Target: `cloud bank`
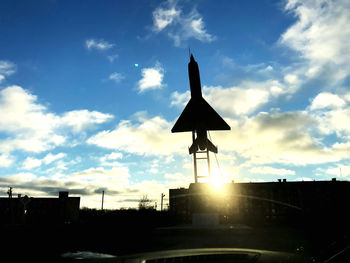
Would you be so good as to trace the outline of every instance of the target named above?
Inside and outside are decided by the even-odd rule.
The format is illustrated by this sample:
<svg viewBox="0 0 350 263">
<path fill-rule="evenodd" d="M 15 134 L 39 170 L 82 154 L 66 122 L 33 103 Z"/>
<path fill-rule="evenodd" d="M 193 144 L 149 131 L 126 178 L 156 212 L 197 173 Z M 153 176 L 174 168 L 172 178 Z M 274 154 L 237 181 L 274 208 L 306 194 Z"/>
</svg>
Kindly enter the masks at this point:
<svg viewBox="0 0 350 263">
<path fill-rule="evenodd" d="M 0 152 L 7 153 L 17 150 L 21 150 L 36 153 L 42 152 L 64 144 L 67 140 L 70 134 L 78 133 L 91 128 L 98 124 L 106 122 L 112 119 L 112 115 L 95 111 L 81 110 L 73 110 L 59 115 L 51 112 L 43 105 L 37 102 L 37 97 L 26 90 L 19 86 L 10 86 L 0 91 L 0 124 L 0 131 L 6 135 L 0 142 Z"/>
</svg>

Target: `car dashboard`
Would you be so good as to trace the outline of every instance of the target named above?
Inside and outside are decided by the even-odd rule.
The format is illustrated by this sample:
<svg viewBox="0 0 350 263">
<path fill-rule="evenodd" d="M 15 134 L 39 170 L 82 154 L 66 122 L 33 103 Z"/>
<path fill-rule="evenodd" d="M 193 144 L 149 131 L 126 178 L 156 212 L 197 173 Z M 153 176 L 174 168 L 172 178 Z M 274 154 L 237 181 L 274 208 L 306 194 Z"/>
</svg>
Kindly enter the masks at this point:
<svg viewBox="0 0 350 263">
<path fill-rule="evenodd" d="M 104 262 L 115 263 L 195 263 L 199 262 L 204 263 L 265 263 L 269 262 L 287 263 L 306 262 L 306 260 L 299 255 L 290 253 L 274 251 L 249 249 L 229 248 L 201 248 L 199 249 L 189 249 L 171 250 L 151 252 L 122 256 L 115 256 L 98 254 L 100 255 L 96 258 L 92 258 L 84 260 L 80 258 L 79 262 L 97 262 L 106 263 Z M 77 262 L 72 257 L 72 261 L 67 262 Z"/>
</svg>

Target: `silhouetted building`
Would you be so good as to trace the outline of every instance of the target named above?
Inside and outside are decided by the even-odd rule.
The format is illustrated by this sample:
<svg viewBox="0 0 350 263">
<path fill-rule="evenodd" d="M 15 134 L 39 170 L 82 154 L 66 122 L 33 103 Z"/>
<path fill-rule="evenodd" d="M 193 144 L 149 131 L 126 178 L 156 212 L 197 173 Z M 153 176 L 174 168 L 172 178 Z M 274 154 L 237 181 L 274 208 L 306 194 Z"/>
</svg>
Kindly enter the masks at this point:
<svg viewBox="0 0 350 263">
<path fill-rule="evenodd" d="M 0 223 L 21 224 L 25 223 L 34 224 L 41 223 L 45 224 L 56 223 L 69 223 L 78 221 L 79 217 L 80 197 L 69 197 L 69 192 L 59 192 L 59 198 L 37 198 L 25 196 L 23 197 L 19 194 L 17 198 L 0 198 Z"/>
<path fill-rule="evenodd" d="M 169 203 L 169 207 L 172 214 L 176 216 L 176 218 L 180 221 L 186 221 L 186 222 L 190 220 L 189 201 L 189 189 L 185 188 L 181 188 L 177 189 L 169 189 L 169 196 L 170 198 Z"/>
<path fill-rule="evenodd" d="M 333 223 L 344 225 L 350 220 L 350 216 L 347 212 L 350 200 L 350 182 L 346 181 L 338 181 L 334 179 L 331 181 L 307 181 L 287 182 L 286 180 L 275 182 L 251 183 L 236 183 L 224 184 L 221 189 L 215 190 L 210 184 L 202 183 L 190 184 L 188 189 L 169 189 L 170 205 L 170 212 L 183 222 L 190 222 L 194 214 L 204 214 L 213 213 L 218 214 L 221 223 L 239 223 L 288 224 L 303 224 L 307 223 L 316 224 L 320 224 L 324 223 L 329 224 Z"/>
</svg>

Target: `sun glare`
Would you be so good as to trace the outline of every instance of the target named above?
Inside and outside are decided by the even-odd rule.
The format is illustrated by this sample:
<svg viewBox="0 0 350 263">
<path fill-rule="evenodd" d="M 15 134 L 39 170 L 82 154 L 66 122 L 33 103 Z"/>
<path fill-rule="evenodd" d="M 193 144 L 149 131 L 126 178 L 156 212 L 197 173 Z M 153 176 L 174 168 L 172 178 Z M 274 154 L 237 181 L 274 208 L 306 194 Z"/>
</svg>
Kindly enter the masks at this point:
<svg viewBox="0 0 350 263">
<path fill-rule="evenodd" d="M 221 175 L 219 170 L 218 169 L 214 169 L 211 171 L 210 182 L 211 186 L 214 191 L 218 193 L 222 192 L 223 190 L 224 182 L 225 184 L 223 177 Z"/>
</svg>

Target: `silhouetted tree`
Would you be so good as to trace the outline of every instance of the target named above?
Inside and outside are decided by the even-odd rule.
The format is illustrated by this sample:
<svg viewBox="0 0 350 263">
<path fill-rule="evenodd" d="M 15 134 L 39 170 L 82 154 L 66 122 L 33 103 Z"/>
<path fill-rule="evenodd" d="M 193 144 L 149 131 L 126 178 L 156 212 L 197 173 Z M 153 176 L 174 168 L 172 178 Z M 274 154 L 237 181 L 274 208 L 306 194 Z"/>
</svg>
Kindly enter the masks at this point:
<svg viewBox="0 0 350 263">
<path fill-rule="evenodd" d="M 153 209 L 152 202 L 150 199 L 149 200 L 147 195 L 142 195 L 144 196 L 140 199 L 139 204 L 138 206 L 139 210 L 146 209 Z"/>
</svg>

